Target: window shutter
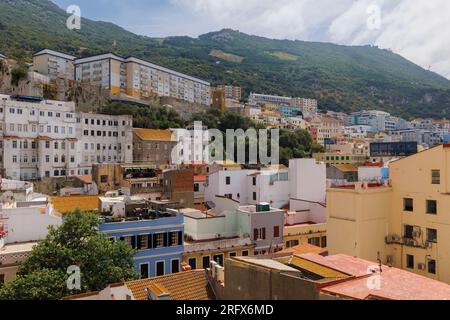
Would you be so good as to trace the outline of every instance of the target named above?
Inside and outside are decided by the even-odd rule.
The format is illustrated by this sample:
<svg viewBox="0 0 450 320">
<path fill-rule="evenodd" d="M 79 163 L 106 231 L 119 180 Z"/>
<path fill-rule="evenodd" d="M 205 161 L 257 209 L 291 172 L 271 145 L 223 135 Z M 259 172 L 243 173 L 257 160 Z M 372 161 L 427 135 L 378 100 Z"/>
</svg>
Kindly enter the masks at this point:
<svg viewBox="0 0 450 320">
<path fill-rule="evenodd" d="M 262 234 L 262 239 L 265 240 L 266 238 L 266 230 L 264 227 L 262 230 L 263 236 Z"/>
<path fill-rule="evenodd" d="M 164 247 L 168 247 L 168 233 L 164 233 Z"/>
<path fill-rule="evenodd" d="M 152 236 L 153 239 L 152 244 L 152 248 L 155 249 L 157 245 L 157 236 L 158 235 L 154 234 Z"/>
<path fill-rule="evenodd" d="M 258 240 L 258 229 L 254 229 L 254 239 L 255 241 Z"/>
<path fill-rule="evenodd" d="M 136 249 L 136 238 L 137 238 L 136 236 L 132 236 L 131 239 L 131 245 L 133 249 Z"/>
<path fill-rule="evenodd" d="M 183 245 L 183 233 L 184 232 L 180 231 L 178 233 L 178 244 L 179 246 Z"/>
<path fill-rule="evenodd" d="M 143 249 L 141 247 L 141 241 L 143 236 L 139 235 L 138 237 L 137 235 L 137 249 L 139 250 Z"/>
</svg>

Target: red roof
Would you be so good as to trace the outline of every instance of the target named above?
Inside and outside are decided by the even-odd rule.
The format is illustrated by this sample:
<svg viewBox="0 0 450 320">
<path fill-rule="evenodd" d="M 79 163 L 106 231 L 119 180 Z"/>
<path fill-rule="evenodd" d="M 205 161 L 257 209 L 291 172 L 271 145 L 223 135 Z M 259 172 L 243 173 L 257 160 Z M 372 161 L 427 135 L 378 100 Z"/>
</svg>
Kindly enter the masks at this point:
<svg viewBox="0 0 450 320">
<path fill-rule="evenodd" d="M 381 274 L 374 274 L 371 269 L 377 267 L 377 263 L 341 254 L 325 257 L 313 254 L 305 254 L 299 256 L 302 258 L 347 274 L 354 276 L 354 279 L 348 279 L 340 283 L 320 288 L 324 292 L 346 298 L 364 300 L 362 299 L 376 298 L 390 300 L 450 300 L 450 285 L 403 270 L 386 266 L 382 266 L 382 270 Z M 374 276 L 379 276 L 379 281 L 375 281 Z"/>
<path fill-rule="evenodd" d="M 86 175 L 82 176 L 76 176 L 75 178 L 86 184 L 92 184 L 92 175 Z"/>
</svg>

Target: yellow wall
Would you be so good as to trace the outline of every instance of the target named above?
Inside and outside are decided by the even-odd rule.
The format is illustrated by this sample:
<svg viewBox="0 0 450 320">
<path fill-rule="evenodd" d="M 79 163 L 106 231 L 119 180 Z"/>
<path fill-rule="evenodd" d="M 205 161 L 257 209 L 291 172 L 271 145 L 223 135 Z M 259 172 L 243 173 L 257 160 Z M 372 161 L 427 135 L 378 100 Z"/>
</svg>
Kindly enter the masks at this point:
<svg viewBox="0 0 450 320">
<path fill-rule="evenodd" d="M 440 146 L 391 163 L 390 168 L 391 188 L 383 187 L 364 189 L 348 190 L 332 188 L 327 191 L 328 205 L 328 242 L 330 254 L 343 253 L 374 261 L 376 261 L 378 250 L 384 263 L 388 263 L 388 257 L 392 258 L 392 265 L 430 278 L 450 283 L 450 241 L 450 214 L 448 210 L 450 206 L 450 173 L 447 168 L 450 168 L 450 148 Z M 420 233 L 415 239 L 417 246 L 408 245 L 404 242 L 396 244 L 386 243 L 385 239 L 386 235 L 393 235 L 403 238 L 405 225 L 414 226 Z M 431 249 L 426 247 L 427 237 L 427 228 L 437 230 L 438 243 L 432 243 Z M 437 215 L 426 214 L 426 200 L 437 200 Z M 404 211 L 404 198 L 412 198 L 414 202 L 413 212 Z M 440 170 L 441 183 L 437 185 L 432 184 L 432 170 Z M 429 273 L 428 264 L 429 259 L 436 260 L 436 274 Z M 414 268 L 407 269 L 407 255 L 414 255 Z M 426 270 L 419 270 L 419 264 L 426 264 Z"/>
<path fill-rule="evenodd" d="M 327 231 L 326 224 L 314 224 L 310 225 L 286 226 L 284 229 L 284 238 L 285 246 L 292 241 L 298 241 L 298 244 L 308 243 L 310 239 L 318 238 L 321 247 L 326 247 L 326 244 L 323 238 L 327 236 Z"/>
</svg>

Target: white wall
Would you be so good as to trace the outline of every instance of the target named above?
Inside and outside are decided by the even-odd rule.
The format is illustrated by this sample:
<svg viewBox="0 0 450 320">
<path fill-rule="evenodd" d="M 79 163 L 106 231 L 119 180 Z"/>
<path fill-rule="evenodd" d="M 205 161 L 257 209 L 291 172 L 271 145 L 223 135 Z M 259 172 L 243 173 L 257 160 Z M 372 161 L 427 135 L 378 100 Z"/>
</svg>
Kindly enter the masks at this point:
<svg viewBox="0 0 450 320">
<path fill-rule="evenodd" d="M 247 205 L 248 203 L 247 176 L 258 171 L 253 170 L 232 170 L 230 171 L 219 171 L 214 173 L 209 176 L 208 184 L 205 189 L 205 201 L 209 201 L 214 202 L 216 196 L 224 196 L 227 194 L 233 194 L 233 200 L 239 201 L 241 205 Z M 231 180 L 229 185 L 226 184 L 226 177 L 230 177 Z"/>
<path fill-rule="evenodd" d="M 314 159 L 294 159 L 290 161 L 289 169 L 290 185 L 290 194 L 291 198 L 316 202 L 324 203 L 326 198 L 326 166 L 323 162 L 318 162 Z"/>
<path fill-rule="evenodd" d="M 358 177 L 359 181 L 364 182 L 369 181 L 374 181 L 381 180 L 382 175 L 382 171 L 380 167 L 359 167 L 358 170 Z"/>
<path fill-rule="evenodd" d="M 8 233 L 6 237 L 6 243 L 20 243 L 43 240 L 46 236 L 48 232 L 48 228 L 50 225 L 59 226 L 62 224 L 62 217 L 53 215 L 53 208 L 50 206 L 42 206 L 38 207 L 32 207 L 20 208 L 4 209 L 3 212 L 7 222 L 7 229 Z M 41 209 L 45 209 L 44 213 L 41 213 Z"/>
</svg>

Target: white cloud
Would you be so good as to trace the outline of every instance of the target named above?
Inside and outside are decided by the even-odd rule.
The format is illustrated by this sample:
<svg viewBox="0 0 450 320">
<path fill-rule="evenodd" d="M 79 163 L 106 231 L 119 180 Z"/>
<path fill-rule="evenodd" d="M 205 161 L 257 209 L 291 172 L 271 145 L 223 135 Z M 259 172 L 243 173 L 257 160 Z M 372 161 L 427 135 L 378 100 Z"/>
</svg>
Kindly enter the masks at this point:
<svg viewBox="0 0 450 320">
<path fill-rule="evenodd" d="M 171 0 L 172 4 L 179 7 L 188 12 L 201 24 L 208 27 L 209 31 L 227 27 L 237 29 L 247 33 L 276 38 L 329 41 L 344 44 L 358 45 L 363 44 L 375 44 L 385 48 L 389 48 L 418 64 L 450 78 L 450 20 L 448 15 L 450 11 L 450 1 L 444 0 L 291 0 Z M 368 28 L 367 23 L 373 13 L 368 13 L 368 8 L 374 5 L 380 6 L 381 24 L 379 30 Z"/>
</svg>

